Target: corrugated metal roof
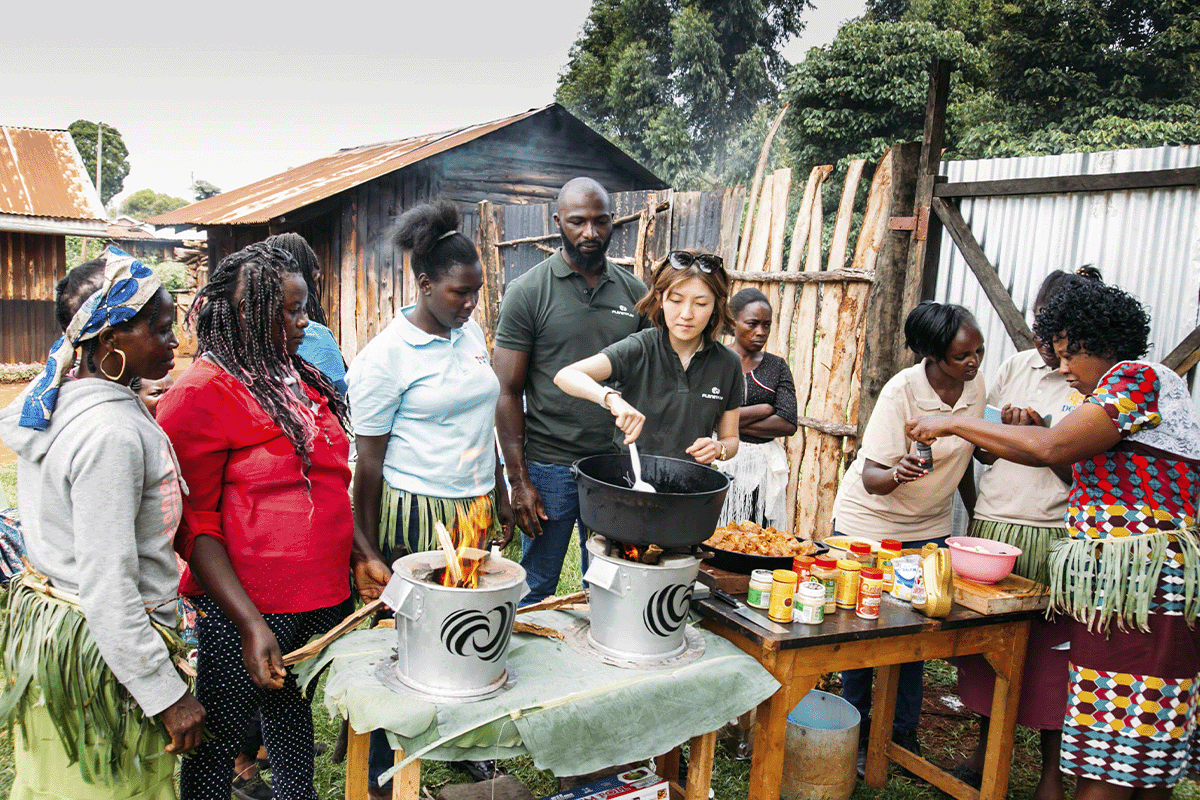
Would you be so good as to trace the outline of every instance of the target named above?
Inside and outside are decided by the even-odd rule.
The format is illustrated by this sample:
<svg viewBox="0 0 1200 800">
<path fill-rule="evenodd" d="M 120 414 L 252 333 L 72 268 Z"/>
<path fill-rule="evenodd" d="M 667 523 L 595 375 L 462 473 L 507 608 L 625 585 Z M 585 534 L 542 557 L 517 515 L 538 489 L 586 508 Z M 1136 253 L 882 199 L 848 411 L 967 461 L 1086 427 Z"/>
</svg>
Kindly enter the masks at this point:
<svg viewBox="0 0 1200 800">
<path fill-rule="evenodd" d="M 963 199 L 961 213 L 1020 310 L 1031 320 L 1033 301 L 1046 274 L 1055 269 L 1070 271 L 1089 262 L 1100 269 L 1106 282 L 1120 286 L 1142 300 L 1151 311 L 1151 359 L 1161 359 L 1200 323 L 1200 189 L 1192 186 L 1137 190 Z M 1200 146 L 1174 146 L 1053 156 L 942 162 L 941 171 L 951 182 L 1147 171 L 1200 166 Z M 938 301 L 960 303 L 976 313 L 989 348 L 983 373 L 990 382 L 1002 362 L 1016 351 L 969 267 L 948 236 L 943 233 L 936 293 Z M 1200 384 L 1197 380 L 1193 393 L 1200 405 Z"/>
<path fill-rule="evenodd" d="M 187 224 L 204 225 L 227 225 L 263 223 L 429 157 L 453 148 L 552 108 L 555 103 L 491 122 L 389 142 L 344 149 L 326 157 L 237 189 L 229 191 L 153 218 L 149 221 L 157 225 Z"/>
<path fill-rule="evenodd" d="M 0 213 L 72 220 L 105 220 L 105 212 L 100 197 L 88 176 L 69 131 L 0 126 Z"/>
</svg>

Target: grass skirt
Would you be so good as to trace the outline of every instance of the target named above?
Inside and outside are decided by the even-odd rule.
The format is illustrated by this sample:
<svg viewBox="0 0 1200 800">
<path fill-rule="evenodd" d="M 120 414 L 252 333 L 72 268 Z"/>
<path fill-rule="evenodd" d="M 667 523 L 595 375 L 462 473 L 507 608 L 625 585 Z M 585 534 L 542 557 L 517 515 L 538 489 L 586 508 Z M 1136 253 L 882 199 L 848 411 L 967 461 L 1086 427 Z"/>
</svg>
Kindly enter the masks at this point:
<svg viewBox="0 0 1200 800">
<path fill-rule="evenodd" d="M 383 481 L 380 509 L 379 547 L 384 554 L 390 554 L 398 545 L 408 552 L 426 552 L 440 547 L 433 524 L 434 520 L 441 521 L 453 533 L 456 520 L 476 498 L 443 498 L 414 494 L 396 488 Z M 486 496 L 490 504 L 491 524 L 485 535 L 485 539 L 498 538 L 502 531 L 498 514 L 495 489 Z"/>
<path fill-rule="evenodd" d="M 176 759 L 162 752 L 169 739 L 160 720 L 148 718 L 104 663 L 74 596 L 49 587 L 39 576 L 25 572 L 11 582 L 7 598 L 7 612 L 0 633 L 0 649 L 4 678 L 0 725 L 15 725 L 16 773 L 12 798 L 105 797 L 175 797 L 171 779 Z M 155 626 L 174 653 L 178 642 L 170 631 Z"/>
</svg>

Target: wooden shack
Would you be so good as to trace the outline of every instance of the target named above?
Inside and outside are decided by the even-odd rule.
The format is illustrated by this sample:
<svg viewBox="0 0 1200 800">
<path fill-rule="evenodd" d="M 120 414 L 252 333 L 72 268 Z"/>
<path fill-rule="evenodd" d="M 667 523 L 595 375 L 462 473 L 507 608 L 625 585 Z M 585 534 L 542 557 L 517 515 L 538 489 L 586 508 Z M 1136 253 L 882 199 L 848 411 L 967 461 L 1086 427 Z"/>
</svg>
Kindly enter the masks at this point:
<svg viewBox="0 0 1200 800">
<path fill-rule="evenodd" d="M 54 287 L 67 271 L 65 236 L 103 236 L 108 225 L 101 199 L 88 176 L 69 131 L 0 126 L 0 363 L 30 363 L 43 361 L 61 331 L 54 317 Z"/>
<path fill-rule="evenodd" d="M 553 199 L 564 182 L 581 174 L 597 179 L 612 192 L 665 188 L 664 182 L 556 103 L 510 117 L 464 128 L 342 150 L 311 163 L 150 219 L 156 225 L 192 224 L 207 229 L 210 263 L 244 246 L 278 232 L 297 231 L 310 242 L 322 263 L 321 296 L 332 330 L 348 360 L 392 319 L 404 302 L 404 261 L 386 236 L 396 217 L 408 208 L 437 198 L 458 202 L 464 214 L 464 233 L 475 239 L 478 223 L 478 203 L 544 203 Z"/>
</svg>

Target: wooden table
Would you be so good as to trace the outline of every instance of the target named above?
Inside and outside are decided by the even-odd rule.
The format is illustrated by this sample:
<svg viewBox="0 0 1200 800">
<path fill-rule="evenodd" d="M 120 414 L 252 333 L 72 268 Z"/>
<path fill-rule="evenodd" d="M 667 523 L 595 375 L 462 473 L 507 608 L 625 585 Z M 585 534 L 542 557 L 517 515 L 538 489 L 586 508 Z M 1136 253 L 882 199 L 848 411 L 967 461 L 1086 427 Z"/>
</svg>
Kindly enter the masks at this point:
<svg viewBox="0 0 1200 800">
<path fill-rule="evenodd" d="M 915 613 L 911 607 L 885 596 L 879 621 L 862 620 L 849 610 L 838 610 L 817 627 L 793 623 L 788 634 L 772 634 L 733 614 L 729 605 L 707 598 L 698 605 L 706 627 L 726 638 L 760 662 L 782 685 L 781 689 L 758 706 L 748 800 L 776 800 L 780 795 L 788 713 L 816 684 L 823 674 L 857 668 L 879 667 L 873 698 L 870 738 L 866 768 L 866 783 L 880 789 L 887 781 L 887 761 L 893 761 L 960 800 L 1002 800 L 1006 796 L 1021 679 L 1030 624 L 1037 610 L 984 616 L 956 604 L 947 620 L 932 620 Z M 981 789 L 977 790 L 890 740 L 901 663 L 982 653 L 997 673 Z"/>
<path fill-rule="evenodd" d="M 687 781 L 686 786 L 679 785 L 680 750 L 679 746 L 655 759 L 656 772 L 668 781 L 672 798 L 687 800 L 708 800 L 717 735 L 714 731 L 691 739 Z M 369 732 L 359 733 L 349 728 L 346 756 L 345 800 L 368 800 L 369 775 L 368 770 Z M 392 800 L 420 800 L 420 759 L 403 766 L 392 780 Z M 398 764 L 406 757 L 402 750 L 395 750 L 393 763 Z"/>
</svg>

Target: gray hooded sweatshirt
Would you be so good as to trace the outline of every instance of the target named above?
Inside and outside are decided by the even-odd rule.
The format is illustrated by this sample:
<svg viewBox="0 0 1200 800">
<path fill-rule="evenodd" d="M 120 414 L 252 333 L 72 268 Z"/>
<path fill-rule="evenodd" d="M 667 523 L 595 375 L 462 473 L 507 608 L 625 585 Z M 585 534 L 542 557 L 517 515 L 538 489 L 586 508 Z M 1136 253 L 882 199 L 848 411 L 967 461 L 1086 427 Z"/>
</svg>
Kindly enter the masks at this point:
<svg viewBox="0 0 1200 800">
<path fill-rule="evenodd" d="M 160 713 L 183 696 L 187 687 L 174 668 L 164 642 L 151 626 L 148 609 L 163 626 L 174 628 L 178 576 L 172 545 L 182 510 L 180 485 L 169 440 L 131 389 L 95 378 L 64 382 L 49 426 L 44 433 L 18 426 L 24 393 L 0 413 L 0 439 L 18 454 L 18 500 L 28 561 L 56 587 L 79 595 L 87 625 L 108 667 L 149 717 Z"/>
</svg>

